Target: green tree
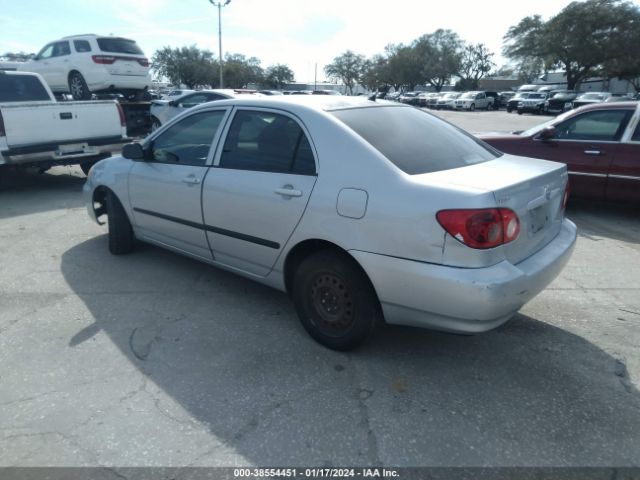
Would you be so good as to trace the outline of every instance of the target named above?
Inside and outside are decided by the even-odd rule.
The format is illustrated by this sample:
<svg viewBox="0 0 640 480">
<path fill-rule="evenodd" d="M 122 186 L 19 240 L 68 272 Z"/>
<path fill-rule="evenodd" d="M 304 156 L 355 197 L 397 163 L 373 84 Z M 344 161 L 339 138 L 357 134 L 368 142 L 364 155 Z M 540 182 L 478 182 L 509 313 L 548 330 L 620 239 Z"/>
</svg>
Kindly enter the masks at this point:
<svg viewBox="0 0 640 480">
<path fill-rule="evenodd" d="M 348 50 L 344 53 L 334 58 L 333 62 L 325 66 L 324 71 L 328 77 L 337 79 L 342 81 L 345 86 L 345 88 L 351 95 L 353 92 L 353 88 L 359 81 L 365 60 L 364 56 Z"/>
<path fill-rule="evenodd" d="M 371 91 L 388 90 L 389 81 L 388 80 L 388 59 L 381 54 L 377 54 L 370 59 L 365 60 L 363 64 L 359 82 L 363 87 Z"/>
<path fill-rule="evenodd" d="M 253 83 L 263 83 L 264 73 L 260 65 L 260 60 L 255 57 L 248 58 L 244 55 L 235 53 L 237 54 L 226 54 L 224 65 L 223 64 L 224 80 L 225 86 L 229 88 L 244 88 Z"/>
<path fill-rule="evenodd" d="M 495 65 L 492 59 L 494 54 L 487 49 L 486 45 L 480 43 L 475 45 L 467 45 L 462 52 L 459 68 L 457 74 L 460 78 L 458 85 L 464 90 L 475 90 L 478 88 L 479 80 L 488 74 Z"/>
<path fill-rule="evenodd" d="M 565 72 L 568 88 L 573 89 L 584 79 L 601 71 L 604 65 L 613 59 L 620 58 L 625 50 L 633 49 L 630 44 L 620 51 L 620 47 L 628 36 L 627 29 L 637 30 L 640 26 L 640 7 L 624 0 L 588 0 L 581 2 L 573 1 L 559 13 L 545 22 L 540 16 L 525 17 L 516 25 L 511 27 L 505 36 L 504 56 L 520 61 L 538 58 L 544 62 L 545 69 L 559 68 Z"/>
<path fill-rule="evenodd" d="M 218 75 L 218 64 L 214 59 L 213 54 L 209 51 L 199 49 L 194 45 L 188 47 L 172 48 L 168 46 L 156 51 L 152 58 L 152 68 L 159 76 L 168 78 L 172 83 L 177 85 L 184 84 L 189 88 L 193 88 L 210 85 L 214 82 Z"/>
<path fill-rule="evenodd" d="M 277 89 L 283 89 L 288 84 L 294 82 L 294 73 L 287 65 L 281 64 L 277 64 L 268 67 L 265 72 L 264 81 L 267 86 Z"/>
<path fill-rule="evenodd" d="M 383 71 L 386 77 L 385 83 L 393 85 L 396 92 L 406 86 L 410 90 L 414 90 L 416 85 L 422 83 L 421 62 L 414 47 L 401 44 L 390 44 L 385 47 L 385 52 L 387 56 L 387 68 Z"/>
<path fill-rule="evenodd" d="M 417 39 L 413 44 L 421 69 L 421 83 L 428 83 L 434 87 L 436 91 L 440 91 L 444 85 L 450 82 L 451 77 L 459 72 L 463 53 L 463 42 L 456 33 L 450 30 L 439 29 L 432 33 L 424 35 Z"/>
</svg>

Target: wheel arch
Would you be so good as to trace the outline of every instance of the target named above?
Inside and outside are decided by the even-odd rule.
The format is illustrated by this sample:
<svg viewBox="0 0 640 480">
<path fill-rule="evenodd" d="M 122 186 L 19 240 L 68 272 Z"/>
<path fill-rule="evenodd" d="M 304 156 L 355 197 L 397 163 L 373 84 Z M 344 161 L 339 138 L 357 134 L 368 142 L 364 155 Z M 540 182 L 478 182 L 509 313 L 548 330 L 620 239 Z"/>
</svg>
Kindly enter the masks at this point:
<svg viewBox="0 0 640 480">
<path fill-rule="evenodd" d="M 288 295 L 291 296 L 292 292 L 292 284 L 297 266 L 305 259 L 314 254 L 321 251 L 329 251 L 333 252 L 349 261 L 358 268 L 369 284 L 376 298 L 379 303 L 379 298 L 374 285 L 365 269 L 360 264 L 348 251 L 334 243 L 326 240 L 318 239 L 307 239 L 297 244 L 292 248 L 288 252 L 285 259 L 283 271 L 285 288 Z"/>
</svg>

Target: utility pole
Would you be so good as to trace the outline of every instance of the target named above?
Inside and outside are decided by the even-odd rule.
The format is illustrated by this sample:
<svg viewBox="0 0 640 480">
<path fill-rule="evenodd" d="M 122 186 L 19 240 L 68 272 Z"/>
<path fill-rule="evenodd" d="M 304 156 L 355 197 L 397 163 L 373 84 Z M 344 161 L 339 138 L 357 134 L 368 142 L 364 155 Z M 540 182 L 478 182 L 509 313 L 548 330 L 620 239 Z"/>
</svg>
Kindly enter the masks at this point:
<svg viewBox="0 0 640 480">
<path fill-rule="evenodd" d="M 219 32 L 219 76 L 220 88 L 224 88 L 223 83 L 223 66 L 222 43 L 222 38 L 221 15 L 222 6 L 223 7 L 229 4 L 231 0 L 219 1 L 209 0 L 210 3 L 218 8 Z"/>
</svg>

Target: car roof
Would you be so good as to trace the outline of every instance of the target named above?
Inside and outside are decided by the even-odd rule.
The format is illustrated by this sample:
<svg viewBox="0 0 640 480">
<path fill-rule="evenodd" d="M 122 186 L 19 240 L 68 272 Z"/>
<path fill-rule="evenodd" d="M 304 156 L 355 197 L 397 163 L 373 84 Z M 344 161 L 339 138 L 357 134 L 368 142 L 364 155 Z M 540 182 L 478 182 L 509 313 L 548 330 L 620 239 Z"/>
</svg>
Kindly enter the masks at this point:
<svg viewBox="0 0 640 480">
<path fill-rule="evenodd" d="M 383 100 L 372 101 L 363 96 L 306 95 L 295 96 L 237 95 L 233 98 L 205 103 L 192 108 L 193 111 L 209 108 L 213 106 L 246 106 L 278 109 L 279 108 L 291 111 L 307 111 L 312 110 L 320 112 L 324 112 L 347 109 L 381 107 L 414 108 L 410 106 Z"/>
<path fill-rule="evenodd" d="M 580 111 L 607 109 L 613 109 L 611 108 L 620 109 L 635 109 L 640 106 L 640 102 L 636 101 L 620 101 L 622 102 L 598 103 L 584 106 L 579 108 Z"/>
</svg>

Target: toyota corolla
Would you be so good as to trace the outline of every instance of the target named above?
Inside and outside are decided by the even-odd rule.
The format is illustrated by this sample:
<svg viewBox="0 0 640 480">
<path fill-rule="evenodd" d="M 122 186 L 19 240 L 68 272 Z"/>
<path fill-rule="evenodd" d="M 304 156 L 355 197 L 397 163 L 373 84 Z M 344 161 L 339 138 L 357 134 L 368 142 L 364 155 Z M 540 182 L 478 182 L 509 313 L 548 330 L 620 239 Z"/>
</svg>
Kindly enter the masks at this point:
<svg viewBox="0 0 640 480">
<path fill-rule="evenodd" d="M 396 103 L 344 97 L 294 97 L 240 98 L 203 104 L 180 115 L 141 142 L 125 146 L 122 156 L 101 161 L 92 168 L 84 188 L 89 214 L 99 223 L 106 214 L 109 250 L 114 254 L 130 253 L 139 239 L 240 274 L 290 294 L 304 329 L 321 344 L 340 351 L 355 348 L 364 341 L 379 321 L 473 334 L 491 329 L 505 322 L 555 278 L 569 260 L 576 238 L 576 226 L 563 216 L 567 198 L 567 172 L 564 164 L 503 154 L 457 128 L 420 109 Z"/>
</svg>

